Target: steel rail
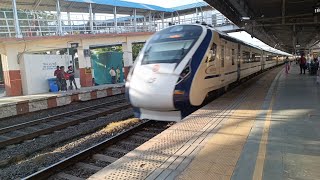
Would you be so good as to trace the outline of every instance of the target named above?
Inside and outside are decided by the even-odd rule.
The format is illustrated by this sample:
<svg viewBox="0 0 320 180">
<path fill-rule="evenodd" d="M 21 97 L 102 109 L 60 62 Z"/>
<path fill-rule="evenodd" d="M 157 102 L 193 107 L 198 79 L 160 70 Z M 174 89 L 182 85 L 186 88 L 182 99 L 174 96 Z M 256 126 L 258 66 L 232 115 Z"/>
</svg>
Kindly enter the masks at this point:
<svg viewBox="0 0 320 180">
<path fill-rule="evenodd" d="M 109 102 L 103 103 L 96 105 L 79 109 L 63 113 L 62 113 L 48 117 L 38 119 L 22 123 L 3 128 L 0 129 L 0 134 L 2 134 L 16 130 L 24 128 L 27 126 L 37 125 L 38 124 L 52 120 L 65 117 L 68 116 L 86 111 L 87 111 L 98 108 L 98 107 L 105 106 L 110 104 L 123 102 L 126 100 L 123 98 L 121 99 Z"/>
<path fill-rule="evenodd" d="M 41 136 L 42 135 L 48 134 L 61 129 L 65 129 L 67 127 L 75 125 L 89 120 L 94 119 L 98 117 L 110 114 L 116 112 L 126 109 L 130 107 L 130 104 L 126 103 L 123 103 L 119 104 L 114 108 L 107 109 L 104 111 L 92 114 L 90 114 L 86 116 L 78 117 L 74 120 L 69 121 L 61 124 L 36 131 L 28 134 L 15 137 L 5 140 L 0 142 L 0 148 L 20 142 L 26 140 Z"/>
</svg>

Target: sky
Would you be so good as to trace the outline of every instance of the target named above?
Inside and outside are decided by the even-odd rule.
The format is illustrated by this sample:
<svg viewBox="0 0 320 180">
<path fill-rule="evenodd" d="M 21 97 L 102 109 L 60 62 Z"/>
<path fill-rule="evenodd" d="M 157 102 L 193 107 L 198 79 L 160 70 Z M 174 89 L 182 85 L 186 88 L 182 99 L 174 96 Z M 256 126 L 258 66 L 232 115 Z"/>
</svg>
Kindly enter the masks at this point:
<svg viewBox="0 0 320 180">
<path fill-rule="evenodd" d="M 123 0 L 126 1 L 135 2 L 148 4 L 155 5 L 168 8 L 180 6 L 188 4 L 190 4 L 198 2 L 202 2 L 202 0 Z"/>
</svg>

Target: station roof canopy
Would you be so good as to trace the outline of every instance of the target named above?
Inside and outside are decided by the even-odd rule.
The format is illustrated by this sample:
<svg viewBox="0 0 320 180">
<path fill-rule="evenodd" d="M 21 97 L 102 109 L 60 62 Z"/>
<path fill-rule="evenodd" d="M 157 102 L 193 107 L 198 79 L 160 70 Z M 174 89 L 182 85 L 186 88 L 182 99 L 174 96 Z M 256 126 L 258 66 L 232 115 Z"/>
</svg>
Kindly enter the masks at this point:
<svg viewBox="0 0 320 180">
<path fill-rule="evenodd" d="M 179 14 L 188 14 L 196 12 L 193 10 L 197 8 L 198 8 L 200 12 L 202 9 L 202 11 L 207 10 L 212 10 L 212 7 L 207 3 L 203 1 L 199 1 L 201 2 L 198 2 L 190 4 L 180 6 L 171 8 L 175 10 L 175 11 L 179 11 Z"/>
<path fill-rule="evenodd" d="M 191 11 L 191 9 L 199 8 L 203 8 L 210 7 L 207 3 L 203 2 L 199 2 L 183 6 L 172 8 L 166 8 L 158 6 L 147 4 L 131 2 L 120 0 L 60 0 L 61 11 L 66 12 L 71 12 L 88 13 L 88 6 L 90 2 L 92 4 L 93 12 L 97 13 L 101 13 L 112 14 L 113 12 L 113 7 L 117 6 L 117 14 L 127 14 L 135 9 L 137 10 L 137 14 L 143 15 L 147 12 L 151 11 L 169 13 L 180 11 L 183 11 L 180 13 Z M 19 9 L 31 10 L 50 11 L 56 11 L 56 0 L 16 0 L 18 10 Z M 1 0 L 1 4 L 2 4 L 4 8 L 12 8 L 12 0 Z"/>
<path fill-rule="evenodd" d="M 258 0 L 226 0 L 222 1 L 212 0 L 204 0 L 209 4 L 218 10 L 234 23 L 245 30 L 249 33 L 273 47 L 274 47 L 291 52 L 298 50 L 308 49 L 314 45 L 320 38 L 320 0 L 264 0 L 266 1 Z"/>
<path fill-rule="evenodd" d="M 127 14 L 133 10 L 133 9 L 137 9 L 137 14 L 141 14 L 145 13 L 149 11 L 166 12 L 170 13 L 175 11 L 174 9 L 166 8 L 158 6 L 146 4 L 130 2 L 125 1 L 121 0 L 60 0 L 60 5 L 61 11 L 66 12 L 73 12 L 88 13 L 88 4 L 90 3 L 92 4 L 93 12 L 98 13 L 108 13 L 113 14 L 113 7 L 117 5 L 117 14 Z M 56 0 L 16 0 L 18 10 L 19 9 L 31 10 L 52 11 L 56 11 Z M 4 8 L 12 8 L 12 0 L 1 0 L 1 4 L 2 4 Z"/>
</svg>

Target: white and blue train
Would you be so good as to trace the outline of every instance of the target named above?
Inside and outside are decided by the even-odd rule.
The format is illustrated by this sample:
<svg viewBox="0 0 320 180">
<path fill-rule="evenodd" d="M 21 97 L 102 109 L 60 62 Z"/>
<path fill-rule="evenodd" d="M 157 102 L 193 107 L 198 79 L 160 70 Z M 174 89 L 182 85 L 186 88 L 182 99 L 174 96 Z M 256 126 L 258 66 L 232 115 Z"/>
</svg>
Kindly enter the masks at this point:
<svg viewBox="0 0 320 180">
<path fill-rule="evenodd" d="M 231 84 L 265 69 L 270 68 L 284 62 L 284 54 L 277 54 L 265 51 L 258 47 L 255 47 L 238 40 L 205 25 L 196 24 L 194 25 L 181 25 L 171 26 L 154 34 L 146 43 L 141 51 L 129 73 L 126 84 L 126 95 L 134 109 L 135 116 L 142 119 L 148 119 L 164 121 L 179 121 L 189 114 L 190 114 L 193 108 L 202 104 L 209 93 L 218 89 L 225 88 Z"/>
</svg>

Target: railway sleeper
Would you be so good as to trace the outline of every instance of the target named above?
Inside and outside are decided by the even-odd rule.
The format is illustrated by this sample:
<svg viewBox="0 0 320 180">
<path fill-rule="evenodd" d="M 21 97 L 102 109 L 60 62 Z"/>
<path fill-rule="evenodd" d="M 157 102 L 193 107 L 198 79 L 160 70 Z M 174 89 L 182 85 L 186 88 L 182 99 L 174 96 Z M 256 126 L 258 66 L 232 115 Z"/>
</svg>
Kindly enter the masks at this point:
<svg viewBox="0 0 320 180">
<path fill-rule="evenodd" d="M 118 159 L 116 158 L 102 154 L 96 154 L 91 157 L 95 160 L 97 160 L 105 162 L 112 163 L 116 161 Z"/>
<path fill-rule="evenodd" d="M 80 178 L 66 173 L 60 172 L 62 173 L 59 173 L 55 176 L 58 178 L 72 180 L 86 180 L 84 178 Z"/>
<path fill-rule="evenodd" d="M 100 167 L 93 165 L 81 162 L 76 163 L 76 166 L 82 168 L 91 170 L 96 171 L 98 171 L 102 169 L 102 167 Z"/>
</svg>

